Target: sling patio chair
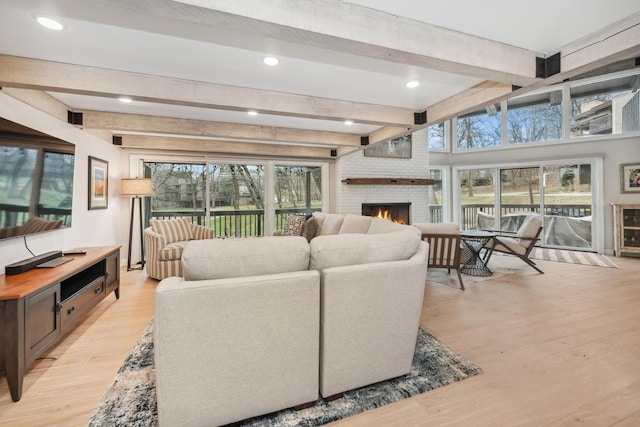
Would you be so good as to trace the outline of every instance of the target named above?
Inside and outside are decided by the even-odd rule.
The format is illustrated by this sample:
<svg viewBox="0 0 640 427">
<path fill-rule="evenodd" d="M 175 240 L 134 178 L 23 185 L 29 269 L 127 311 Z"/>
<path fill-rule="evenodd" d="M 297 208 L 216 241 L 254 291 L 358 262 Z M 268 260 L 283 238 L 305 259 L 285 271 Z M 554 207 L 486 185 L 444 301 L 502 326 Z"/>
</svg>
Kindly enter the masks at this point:
<svg viewBox="0 0 640 427">
<path fill-rule="evenodd" d="M 516 256 L 540 273 L 545 274 L 529 257 L 529 256 L 539 237 L 543 227 L 541 218 L 535 214 L 527 217 L 517 231 L 513 232 L 490 230 L 486 230 L 497 234 L 485 247 L 486 251 L 484 257 L 485 264 L 488 264 L 493 252 L 498 252 Z"/>
</svg>

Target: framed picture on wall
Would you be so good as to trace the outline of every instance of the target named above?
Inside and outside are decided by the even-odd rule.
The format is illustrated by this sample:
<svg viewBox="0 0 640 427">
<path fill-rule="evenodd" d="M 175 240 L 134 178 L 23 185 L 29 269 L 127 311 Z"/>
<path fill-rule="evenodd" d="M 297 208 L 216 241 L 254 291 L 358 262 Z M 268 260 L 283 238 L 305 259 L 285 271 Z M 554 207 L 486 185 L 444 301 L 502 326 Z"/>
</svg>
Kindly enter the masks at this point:
<svg viewBox="0 0 640 427">
<path fill-rule="evenodd" d="M 621 181 L 621 193 L 640 193 L 640 163 L 633 163 L 631 164 L 622 164 L 620 169 Z"/>
<path fill-rule="evenodd" d="M 89 156 L 88 191 L 88 210 L 99 209 L 106 209 L 108 206 L 108 162 L 91 156 Z"/>
<path fill-rule="evenodd" d="M 368 157 L 379 157 L 394 158 L 411 159 L 412 155 L 412 135 L 408 134 L 383 143 L 380 143 L 364 149 L 364 155 Z"/>
</svg>

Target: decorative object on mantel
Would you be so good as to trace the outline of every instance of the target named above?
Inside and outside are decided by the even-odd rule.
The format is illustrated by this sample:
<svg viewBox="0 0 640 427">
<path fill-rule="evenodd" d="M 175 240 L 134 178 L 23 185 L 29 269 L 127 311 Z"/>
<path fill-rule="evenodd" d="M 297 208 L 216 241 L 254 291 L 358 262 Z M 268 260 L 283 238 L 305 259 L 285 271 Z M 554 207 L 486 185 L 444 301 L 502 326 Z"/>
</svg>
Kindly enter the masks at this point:
<svg viewBox="0 0 640 427">
<path fill-rule="evenodd" d="M 131 201 L 131 212 L 128 250 L 127 271 L 132 271 L 131 264 L 132 240 L 133 230 L 134 212 L 137 198 L 139 209 L 140 244 L 141 256 L 140 267 L 135 269 L 143 269 L 145 264 L 144 257 L 143 229 L 142 208 L 142 197 L 152 195 L 152 184 L 150 178 L 125 178 L 121 180 L 121 194 L 124 196 L 134 196 Z"/>
<path fill-rule="evenodd" d="M 412 134 L 408 134 L 388 141 L 375 144 L 364 149 L 364 156 L 369 157 L 382 157 L 387 158 L 410 159 L 412 158 Z"/>
<path fill-rule="evenodd" d="M 398 178 L 347 178 L 342 180 L 342 183 L 349 185 L 434 185 L 436 180 L 430 179 L 399 178 Z"/>
</svg>

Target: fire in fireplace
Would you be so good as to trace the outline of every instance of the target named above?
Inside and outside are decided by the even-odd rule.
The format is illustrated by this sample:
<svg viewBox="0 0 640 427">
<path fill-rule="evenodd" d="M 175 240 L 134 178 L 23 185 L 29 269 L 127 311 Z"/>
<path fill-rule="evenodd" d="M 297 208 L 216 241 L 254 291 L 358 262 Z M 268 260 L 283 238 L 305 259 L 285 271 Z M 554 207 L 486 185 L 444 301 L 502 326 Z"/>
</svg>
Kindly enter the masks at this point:
<svg viewBox="0 0 640 427">
<path fill-rule="evenodd" d="M 383 218 L 401 224 L 410 224 L 410 218 L 409 216 L 411 203 L 376 203 L 374 204 L 362 203 L 362 215 Z"/>
</svg>

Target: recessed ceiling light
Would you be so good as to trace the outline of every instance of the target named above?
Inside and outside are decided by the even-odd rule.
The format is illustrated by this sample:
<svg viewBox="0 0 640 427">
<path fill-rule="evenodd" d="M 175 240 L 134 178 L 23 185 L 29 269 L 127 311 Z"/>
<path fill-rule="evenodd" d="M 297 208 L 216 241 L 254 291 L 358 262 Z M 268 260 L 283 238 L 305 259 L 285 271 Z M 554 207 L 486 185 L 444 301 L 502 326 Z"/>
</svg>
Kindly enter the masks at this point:
<svg viewBox="0 0 640 427">
<path fill-rule="evenodd" d="M 415 88 L 419 86 L 420 84 L 421 83 L 417 80 L 413 80 L 406 83 L 406 85 L 407 88 Z"/>
<path fill-rule="evenodd" d="M 64 25 L 60 22 L 51 18 L 44 16 L 40 15 L 36 15 L 35 18 L 38 23 L 43 26 L 49 29 L 59 31 L 64 29 Z"/>
<path fill-rule="evenodd" d="M 273 66 L 278 65 L 279 61 L 276 57 L 268 56 L 263 59 L 263 62 L 267 65 Z"/>
<path fill-rule="evenodd" d="M 345 120 L 344 123 L 345 125 L 349 126 L 353 125 L 354 122 L 351 120 Z"/>
<path fill-rule="evenodd" d="M 253 116 L 257 116 L 258 114 L 258 112 L 256 111 L 248 111 L 248 115 Z"/>
<path fill-rule="evenodd" d="M 126 103 L 130 103 L 132 102 L 132 98 L 123 96 L 118 98 L 121 102 Z"/>
</svg>

